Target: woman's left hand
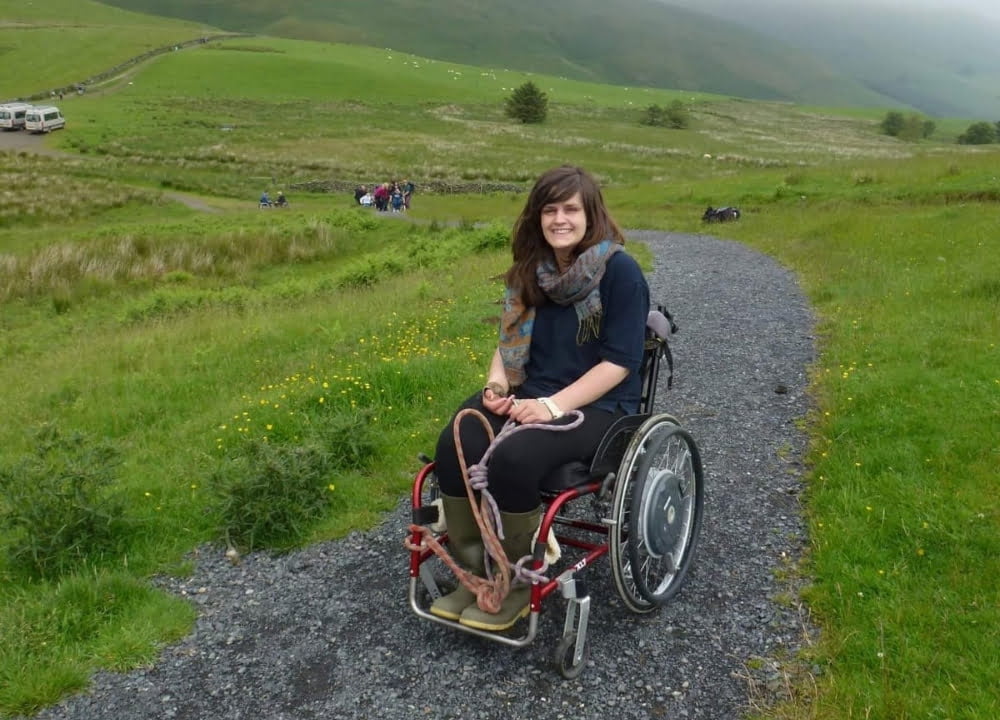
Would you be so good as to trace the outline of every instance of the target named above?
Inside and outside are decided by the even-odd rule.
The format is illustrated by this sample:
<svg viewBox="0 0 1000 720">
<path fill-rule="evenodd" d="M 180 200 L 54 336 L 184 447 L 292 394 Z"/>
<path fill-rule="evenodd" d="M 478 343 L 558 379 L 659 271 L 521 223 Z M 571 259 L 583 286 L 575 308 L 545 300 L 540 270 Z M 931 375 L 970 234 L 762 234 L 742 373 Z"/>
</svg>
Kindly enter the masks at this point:
<svg viewBox="0 0 1000 720">
<path fill-rule="evenodd" d="M 517 399 L 508 414 L 510 418 L 522 424 L 547 422 L 553 419 L 552 414 L 546 406 L 537 400 L 533 399 Z"/>
</svg>

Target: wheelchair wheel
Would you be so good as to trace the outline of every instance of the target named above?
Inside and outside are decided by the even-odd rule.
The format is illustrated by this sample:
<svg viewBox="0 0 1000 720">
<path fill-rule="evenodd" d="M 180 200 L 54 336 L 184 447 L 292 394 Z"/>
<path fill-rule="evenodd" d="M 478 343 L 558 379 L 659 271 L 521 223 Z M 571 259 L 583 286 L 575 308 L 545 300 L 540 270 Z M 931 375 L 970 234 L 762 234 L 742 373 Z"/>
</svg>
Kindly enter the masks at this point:
<svg viewBox="0 0 1000 720">
<path fill-rule="evenodd" d="M 648 613 L 667 602 L 680 588 L 692 561 L 703 512 L 703 476 L 699 453 L 690 435 L 668 415 L 657 415 L 650 418 L 636 431 L 620 465 L 613 502 L 609 552 L 615 586 L 625 605 L 634 613 Z"/>
<path fill-rule="evenodd" d="M 562 636 L 553 655 L 553 660 L 556 668 L 565 679 L 574 679 L 580 676 L 586 666 L 589 655 L 589 645 L 585 644 L 583 648 L 582 657 L 579 663 L 573 664 L 577 637 L 574 633 Z"/>
</svg>

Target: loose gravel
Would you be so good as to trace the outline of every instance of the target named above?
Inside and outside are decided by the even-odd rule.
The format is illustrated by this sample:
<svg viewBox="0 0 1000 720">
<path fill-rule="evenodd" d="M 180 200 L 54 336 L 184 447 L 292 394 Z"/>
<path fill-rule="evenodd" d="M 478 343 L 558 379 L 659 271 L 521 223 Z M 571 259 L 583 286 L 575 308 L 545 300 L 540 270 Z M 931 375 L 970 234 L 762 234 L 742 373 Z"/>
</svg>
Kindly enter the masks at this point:
<svg viewBox="0 0 1000 720">
<path fill-rule="evenodd" d="M 422 621 L 407 606 L 407 557 L 402 545 L 410 509 L 404 498 L 377 528 L 279 557 L 256 553 L 231 566 L 217 547 L 200 548 L 192 577 L 160 579 L 161 586 L 190 600 L 198 610 L 197 626 L 187 638 L 164 650 L 153 666 L 122 674 L 98 672 L 90 689 L 40 713 L 42 719 L 167 718 L 181 720 L 355 718 L 403 719 L 586 718 L 645 719 L 659 717 L 723 720 L 742 717 L 781 683 L 775 659 L 794 655 L 807 631 L 793 604 L 779 600 L 790 588 L 777 579 L 778 571 L 801 556 L 805 538 L 799 498 L 805 437 L 795 423 L 808 413 L 807 368 L 814 359 L 813 318 L 793 275 L 770 259 L 739 244 L 705 236 L 641 231 L 628 234 L 649 244 L 658 260 L 649 277 L 653 300 L 667 304 L 681 327 L 672 343 L 676 364 L 673 390 L 662 388 L 657 403 L 680 419 L 701 447 L 706 478 L 706 514 L 694 567 L 679 595 L 661 611 L 640 617 L 629 613 L 617 598 L 606 557 L 586 572 L 592 598 L 588 667 L 577 680 L 565 681 L 551 666 L 551 655 L 562 628 L 562 600 L 548 598 L 538 638 L 525 649 L 515 650 Z"/>
</svg>

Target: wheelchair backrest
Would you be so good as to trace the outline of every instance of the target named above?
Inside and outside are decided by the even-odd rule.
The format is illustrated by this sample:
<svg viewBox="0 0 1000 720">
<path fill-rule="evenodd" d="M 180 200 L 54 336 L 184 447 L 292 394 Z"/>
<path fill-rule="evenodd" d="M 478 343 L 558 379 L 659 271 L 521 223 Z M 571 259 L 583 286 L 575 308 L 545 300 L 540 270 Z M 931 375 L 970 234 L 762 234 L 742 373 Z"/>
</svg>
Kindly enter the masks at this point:
<svg viewBox="0 0 1000 720">
<path fill-rule="evenodd" d="M 661 305 L 650 311 L 647 318 L 645 347 L 641 367 L 641 397 L 637 414 L 623 416 L 617 419 L 605 433 L 589 466 L 577 460 L 559 467 L 542 481 L 542 491 L 551 495 L 576 487 L 616 472 L 632 436 L 653 411 L 658 380 L 662 361 L 666 361 L 669 373 L 667 383 L 671 385 L 673 362 L 667 338 L 678 330 L 670 313 Z"/>
</svg>

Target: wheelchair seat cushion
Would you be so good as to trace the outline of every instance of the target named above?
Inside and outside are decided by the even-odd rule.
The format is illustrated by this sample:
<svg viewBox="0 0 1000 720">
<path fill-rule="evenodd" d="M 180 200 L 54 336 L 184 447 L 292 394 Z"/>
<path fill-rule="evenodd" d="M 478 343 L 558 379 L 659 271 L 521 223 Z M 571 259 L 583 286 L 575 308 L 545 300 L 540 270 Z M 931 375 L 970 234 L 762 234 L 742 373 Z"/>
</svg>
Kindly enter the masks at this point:
<svg viewBox="0 0 1000 720">
<path fill-rule="evenodd" d="M 560 466 L 546 477 L 542 483 L 540 489 L 543 493 L 551 493 L 556 494 L 566 490 L 578 487 L 592 481 L 593 477 L 590 466 L 582 461 L 574 461 Z"/>
</svg>

